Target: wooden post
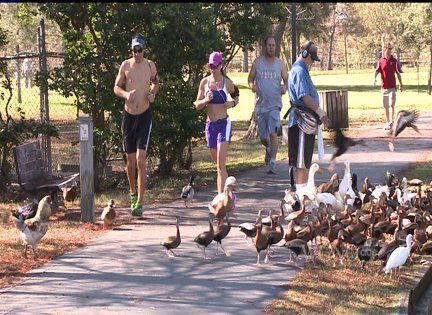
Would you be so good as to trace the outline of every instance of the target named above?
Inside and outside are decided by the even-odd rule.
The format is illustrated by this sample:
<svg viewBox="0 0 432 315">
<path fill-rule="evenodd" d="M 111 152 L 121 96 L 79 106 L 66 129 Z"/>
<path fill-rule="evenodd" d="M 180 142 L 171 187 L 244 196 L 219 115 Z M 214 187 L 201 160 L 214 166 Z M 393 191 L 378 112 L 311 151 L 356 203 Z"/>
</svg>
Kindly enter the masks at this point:
<svg viewBox="0 0 432 315">
<path fill-rule="evenodd" d="M 80 179 L 81 201 L 81 220 L 85 222 L 95 223 L 94 198 L 94 177 L 93 154 L 93 121 L 91 116 L 82 114 L 79 118 L 80 132 Z"/>
</svg>

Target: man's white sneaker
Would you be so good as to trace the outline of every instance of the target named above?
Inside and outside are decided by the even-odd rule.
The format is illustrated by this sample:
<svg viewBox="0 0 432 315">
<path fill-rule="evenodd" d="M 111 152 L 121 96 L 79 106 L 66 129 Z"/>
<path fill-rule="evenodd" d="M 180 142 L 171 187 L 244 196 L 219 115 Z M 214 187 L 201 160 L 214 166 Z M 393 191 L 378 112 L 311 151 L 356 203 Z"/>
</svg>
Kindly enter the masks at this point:
<svg viewBox="0 0 432 315">
<path fill-rule="evenodd" d="M 390 130 L 391 128 L 391 124 L 387 123 L 384 125 L 384 130 Z"/>
</svg>

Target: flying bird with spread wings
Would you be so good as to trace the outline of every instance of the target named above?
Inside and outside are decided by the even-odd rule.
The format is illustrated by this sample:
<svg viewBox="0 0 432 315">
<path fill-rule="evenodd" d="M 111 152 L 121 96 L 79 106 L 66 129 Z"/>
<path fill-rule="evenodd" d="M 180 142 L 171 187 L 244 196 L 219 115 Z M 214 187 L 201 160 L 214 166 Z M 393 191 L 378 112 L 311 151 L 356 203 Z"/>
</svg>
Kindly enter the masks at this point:
<svg viewBox="0 0 432 315">
<path fill-rule="evenodd" d="M 420 134 L 420 132 L 418 128 L 415 124 L 419 117 L 419 111 L 415 109 L 411 109 L 413 110 L 400 110 L 397 114 L 395 124 L 394 123 L 393 128 L 391 131 L 391 135 L 389 141 L 389 148 L 391 152 L 394 152 L 394 140 L 406 127 L 410 127 Z"/>
</svg>

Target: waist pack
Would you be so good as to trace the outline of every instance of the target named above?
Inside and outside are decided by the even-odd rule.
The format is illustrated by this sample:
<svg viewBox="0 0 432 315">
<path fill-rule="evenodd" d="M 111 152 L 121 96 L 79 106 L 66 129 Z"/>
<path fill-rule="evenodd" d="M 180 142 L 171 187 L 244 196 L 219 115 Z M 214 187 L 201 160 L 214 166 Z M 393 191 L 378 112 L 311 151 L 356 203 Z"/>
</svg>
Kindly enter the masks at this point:
<svg viewBox="0 0 432 315">
<path fill-rule="evenodd" d="M 294 114 L 298 124 L 300 130 L 307 134 L 316 134 L 318 126 L 322 123 L 320 119 L 318 114 L 314 111 L 307 107 L 305 107 L 291 106 L 290 110 L 294 109 Z"/>
</svg>

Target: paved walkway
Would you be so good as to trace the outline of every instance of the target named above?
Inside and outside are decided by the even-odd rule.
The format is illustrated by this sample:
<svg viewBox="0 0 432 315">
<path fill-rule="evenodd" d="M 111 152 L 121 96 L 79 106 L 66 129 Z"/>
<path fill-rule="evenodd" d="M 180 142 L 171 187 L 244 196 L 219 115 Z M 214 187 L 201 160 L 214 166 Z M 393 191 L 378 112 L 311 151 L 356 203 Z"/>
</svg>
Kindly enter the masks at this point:
<svg viewBox="0 0 432 315">
<path fill-rule="evenodd" d="M 233 228 L 223 244 L 230 256 L 215 255 L 217 249 L 214 242 L 208 247 L 207 254 L 212 260 L 204 260 L 200 249 L 194 245 L 193 240 L 200 232 L 208 229 L 208 211 L 207 204 L 215 194 L 215 187 L 196 192 L 196 198 L 193 208 L 186 210 L 180 200 L 168 204 L 156 205 L 145 211 L 144 218 L 122 226 L 92 241 L 86 246 L 64 255 L 29 273 L 23 282 L 0 290 L 0 314 L 171 314 L 261 314 L 264 307 L 275 297 L 283 296 L 284 285 L 290 282 L 301 267 L 286 263 L 288 252 L 285 248 L 275 246 L 276 255 L 268 265 L 256 266 L 256 249 L 247 245 L 237 227 L 241 222 L 253 222 L 259 209 L 278 209 L 288 181 L 288 164 L 286 159 L 277 162 L 277 175 L 267 174 L 267 167 L 260 167 L 238 176 L 240 183 L 237 193 L 237 219 L 233 220 Z M 350 133 L 364 135 L 369 147 L 355 146 L 340 158 L 336 171 L 343 177 L 343 161 L 348 158 L 351 162 L 351 171 L 358 174 L 359 185 L 367 175 L 373 183 L 383 182 L 386 170 L 402 176 L 411 163 L 423 159 L 426 153 L 432 151 L 431 113 L 420 117 L 419 127 L 422 131 L 421 136 L 410 130 L 405 130 L 395 141 L 396 152 L 389 152 L 387 139 L 381 125 L 351 128 Z M 164 237 L 175 234 L 175 215 L 180 216 L 181 245 L 176 251 L 178 257 L 171 259 L 166 257 L 165 250 L 159 243 Z M 318 163 L 326 169 L 334 147 L 327 145 L 325 160 Z M 331 174 L 327 171 L 316 176 L 316 183 L 328 180 Z"/>
</svg>

